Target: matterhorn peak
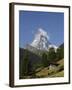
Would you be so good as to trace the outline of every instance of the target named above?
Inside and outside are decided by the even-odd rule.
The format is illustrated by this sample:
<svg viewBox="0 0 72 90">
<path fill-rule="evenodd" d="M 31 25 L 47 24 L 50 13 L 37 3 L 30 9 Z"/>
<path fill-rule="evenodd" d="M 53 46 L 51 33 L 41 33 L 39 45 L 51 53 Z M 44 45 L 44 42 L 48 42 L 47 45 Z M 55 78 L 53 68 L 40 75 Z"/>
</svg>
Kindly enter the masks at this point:
<svg viewBox="0 0 72 90">
<path fill-rule="evenodd" d="M 29 43 L 26 47 L 28 50 L 33 51 L 33 52 L 37 50 L 44 51 L 48 51 L 50 50 L 48 49 L 53 47 L 55 50 L 56 51 L 58 47 L 54 45 L 49 42 L 49 38 L 48 34 L 44 29 L 40 28 L 39 27 L 34 37 L 34 39 L 30 45 Z"/>
<path fill-rule="evenodd" d="M 31 47 L 32 46 L 38 49 L 43 50 L 47 50 L 48 48 L 48 41 L 49 37 L 47 32 L 41 28 L 40 27 L 37 31 L 37 33 L 35 35 L 33 42 L 31 43 Z"/>
</svg>

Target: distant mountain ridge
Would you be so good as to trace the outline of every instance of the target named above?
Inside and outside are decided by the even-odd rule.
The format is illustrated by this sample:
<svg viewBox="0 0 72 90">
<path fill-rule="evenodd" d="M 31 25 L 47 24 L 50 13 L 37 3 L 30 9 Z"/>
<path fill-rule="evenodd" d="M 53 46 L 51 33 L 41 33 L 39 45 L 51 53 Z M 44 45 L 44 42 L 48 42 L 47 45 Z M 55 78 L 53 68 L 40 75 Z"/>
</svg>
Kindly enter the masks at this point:
<svg viewBox="0 0 72 90">
<path fill-rule="evenodd" d="M 63 43 L 58 47 L 60 48 L 64 48 L 64 43 Z"/>
</svg>

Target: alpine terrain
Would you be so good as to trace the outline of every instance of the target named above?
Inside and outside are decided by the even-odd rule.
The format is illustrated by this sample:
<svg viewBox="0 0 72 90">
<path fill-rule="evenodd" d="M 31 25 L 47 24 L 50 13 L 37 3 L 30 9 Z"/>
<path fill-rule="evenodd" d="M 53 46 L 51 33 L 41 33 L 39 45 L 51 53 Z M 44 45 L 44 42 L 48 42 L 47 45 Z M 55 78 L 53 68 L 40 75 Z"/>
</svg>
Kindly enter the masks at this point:
<svg viewBox="0 0 72 90">
<path fill-rule="evenodd" d="M 20 47 L 19 52 L 19 56 L 20 54 L 19 59 L 19 65 L 20 63 L 19 72 L 19 78 L 22 79 L 36 78 L 51 77 L 63 77 L 64 75 L 64 42 L 62 43 L 58 46 L 55 45 L 50 42 L 49 36 L 47 32 L 41 28 L 39 28 L 34 36 L 34 38 L 32 42 L 33 43 L 27 44 L 25 44 L 27 45 L 23 48 Z"/>
<path fill-rule="evenodd" d="M 56 52 L 57 46 L 50 43 L 48 35 L 46 31 L 41 28 L 40 27 L 37 31 L 37 32 L 34 37 L 34 39 L 32 43 L 26 46 L 27 49 L 34 52 L 34 49 L 36 51 L 37 50 L 48 51 L 49 49 L 49 48 L 53 47 L 55 50 Z"/>
</svg>

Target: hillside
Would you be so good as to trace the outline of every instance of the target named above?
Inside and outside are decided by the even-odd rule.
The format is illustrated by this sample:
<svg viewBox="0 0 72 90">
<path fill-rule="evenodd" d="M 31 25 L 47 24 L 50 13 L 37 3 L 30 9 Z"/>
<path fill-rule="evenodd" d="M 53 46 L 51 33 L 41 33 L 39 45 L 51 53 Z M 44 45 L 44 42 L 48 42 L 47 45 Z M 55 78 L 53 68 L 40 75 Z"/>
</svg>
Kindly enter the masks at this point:
<svg viewBox="0 0 72 90">
<path fill-rule="evenodd" d="M 63 77 L 64 75 L 64 59 L 59 60 L 57 63 L 60 65 L 56 66 L 53 66 L 48 68 L 48 67 L 43 68 L 38 72 L 36 74 L 37 77 Z"/>
<path fill-rule="evenodd" d="M 19 78 L 21 79 L 34 78 L 49 77 L 63 77 L 64 75 L 64 58 L 63 60 L 64 54 L 64 44 L 61 44 L 57 50 L 57 52 L 55 52 L 54 48 L 50 48 L 49 51 L 38 51 L 40 52 L 36 51 L 36 53 L 30 50 L 22 48 L 19 49 L 19 54 L 20 52 L 19 56 L 20 54 L 19 59 L 19 65 L 20 63 L 19 67 L 20 65 L 19 70 Z M 33 49 L 34 51 L 34 48 Z"/>
<path fill-rule="evenodd" d="M 25 62 L 24 58 L 27 56 L 28 60 L 28 65 L 29 71 L 30 73 L 34 71 L 38 66 L 39 68 L 39 66 L 41 62 L 41 57 L 40 57 L 36 54 L 25 49 L 21 48 L 19 50 L 20 53 L 19 56 L 20 54 L 19 59 L 20 67 L 19 68 L 19 72 L 20 76 L 19 74 L 20 77 L 23 76 L 23 72 L 25 72 L 23 70 Z"/>
<path fill-rule="evenodd" d="M 43 66 L 41 63 L 42 60 L 41 57 L 40 57 L 34 53 L 31 52 L 27 50 L 20 48 L 20 79 L 24 78 L 28 79 L 26 78 L 37 78 L 50 77 L 63 77 L 64 75 L 64 59 L 59 60 L 54 63 L 50 62 L 52 63 L 48 66 L 44 67 Z M 23 61 L 24 63 L 23 58 L 25 57 L 26 51 L 28 55 L 29 65 L 29 74 L 27 76 L 22 74 L 23 70 L 22 72 L 23 65 L 24 67 Z"/>
</svg>

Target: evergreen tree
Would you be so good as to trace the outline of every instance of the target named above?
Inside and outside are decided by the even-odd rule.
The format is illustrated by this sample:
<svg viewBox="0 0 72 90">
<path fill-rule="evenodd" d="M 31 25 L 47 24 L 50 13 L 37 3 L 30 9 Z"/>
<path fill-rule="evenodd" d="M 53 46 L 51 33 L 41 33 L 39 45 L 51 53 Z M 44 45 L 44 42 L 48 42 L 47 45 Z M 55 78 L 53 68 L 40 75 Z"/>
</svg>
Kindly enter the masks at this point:
<svg viewBox="0 0 72 90">
<path fill-rule="evenodd" d="M 27 76 L 29 72 L 29 62 L 28 53 L 26 49 L 25 53 L 24 58 L 21 65 L 22 65 L 22 69 L 21 67 L 22 71 L 21 69 L 22 76 Z"/>
<path fill-rule="evenodd" d="M 54 48 L 53 47 L 49 49 L 48 55 L 48 59 L 49 63 L 55 60 L 56 60 L 56 53 Z"/>
<path fill-rule="evenodd" d="M 58 48 L 57 51 L 57 60 L 59 60 L 63 58 L 64 58 L 64 49 L 62 48 Z"/>
<path fill-rule="evenodd" d="M 45 53 L 43 53 L 42 56 L 42 63 L 44 67 L 47 66 L 48 66 L 47 54 Z"/>
</svg>

